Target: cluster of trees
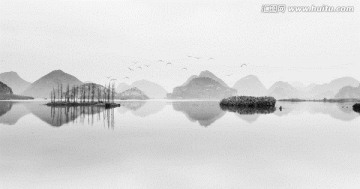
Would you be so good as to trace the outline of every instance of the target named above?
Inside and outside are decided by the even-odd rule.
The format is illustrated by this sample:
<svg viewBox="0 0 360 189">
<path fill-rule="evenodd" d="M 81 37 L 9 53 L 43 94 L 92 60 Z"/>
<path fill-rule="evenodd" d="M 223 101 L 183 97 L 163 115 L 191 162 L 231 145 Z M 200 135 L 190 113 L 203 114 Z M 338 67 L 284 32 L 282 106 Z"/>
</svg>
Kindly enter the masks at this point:
<svg viewBox="0 0 360 189">
<path fill-rule="evenodd" d="M 52 103 L 58 102 L 77 103 L 92 103 L 97 102 L 112 103 L 114 102 L 115 94 L 115 84 L 110 84 L 103 86 L 105 87 L 92 83 L 85 84 L 78 86 L 73 86 L 67 85 L 65 88 L 62 83 L 59 83 L 56 89 L 54 87 L 50 94 L 50 98 Z"/>
</svg>

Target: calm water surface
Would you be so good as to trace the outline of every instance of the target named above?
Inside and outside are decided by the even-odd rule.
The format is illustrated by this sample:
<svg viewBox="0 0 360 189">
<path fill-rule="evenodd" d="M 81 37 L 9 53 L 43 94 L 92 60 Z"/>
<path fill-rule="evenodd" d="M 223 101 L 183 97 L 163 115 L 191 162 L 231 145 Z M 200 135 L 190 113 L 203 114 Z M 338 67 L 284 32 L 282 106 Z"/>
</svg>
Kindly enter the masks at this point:
<svg viewBox="0 0 360 189">
<path fill-rule="evenodd" d="M 121 102 L 122 106 L 115 109 L 107 110 L 100 108 L 52 108 L 44 106 L 44 102 L 0 102 L 0 188 L 155 188 L 280 188 L 360 188 L 360 114 L 353 112 L 350 104 L 322 103 L 277 103 L 285 109 L 265 114 L 241 114 L 222 110 L 216 102 L 127 101 Z"/>
</svg>

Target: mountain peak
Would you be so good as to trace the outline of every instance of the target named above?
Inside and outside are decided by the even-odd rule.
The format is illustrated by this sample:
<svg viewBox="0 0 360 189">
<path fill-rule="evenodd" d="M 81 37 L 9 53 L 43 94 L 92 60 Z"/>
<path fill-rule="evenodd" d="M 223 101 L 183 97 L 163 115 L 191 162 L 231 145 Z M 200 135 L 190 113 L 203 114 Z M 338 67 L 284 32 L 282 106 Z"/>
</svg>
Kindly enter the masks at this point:
<svg viewBox="0 0 360 189">
<path fill-rule="evenodd" d="M 205 71 L 201 71 L 199 75 L 199 77 L 208 77 L 213 78 L 211 77 L 216 77 L 215 74 L 214 74 L 211 72 L 207 70 L 203 70 Z"/>
<path fill-rule="evenodd" d="M 229 87 L 224 81 L 219 78 L 214 74 L 211 72 L 207 70 L 202 71 L 199 75 L 199 77 L 207 77 L 212 79 L 216 81 L 225 87 Z"/>
<path fill-rule="evenodd" d="M 65 74 L 65 72 L 63 70 L 59 69 L 55 70 L 54 70 L 49 73 L 50 74 Z"/>
<path fill-rule="evenodd" d="M 71 86 L 84 84 L 74 76 L 64 72 L 65 71 L 59 70 L 54 70 L 42 77 L 37 80 L 28 87 L 23 93 L 24 95 L 36 97 L 40 97 L 45 98 L 49 96 L 50 92 L 53 88 L 58 86 L 58 84 L 68 85 Z"/>
<path fill-rule="evenodd" d="M 256 75 L 249 75 L 247 76 L 242 78 L 236 82 L 233 88 L 237 90 L 238 94 L 238 95 L 253 96 L 261 96 L 266 95 L 267 91 L 265 86 L 261 82 Z"/>
<path fill-rule="evenodd" d="M 17 72 L 11 71 L 9 72 L 5 72 L 0 74 L 0 81 L 4 83 L 8 86 L 12 88 L 13 92 L 16 94 L 18 94 L 24 91 L 30 84 L 30 83 L 26 81 L 19 76 Z"/>
</svg>

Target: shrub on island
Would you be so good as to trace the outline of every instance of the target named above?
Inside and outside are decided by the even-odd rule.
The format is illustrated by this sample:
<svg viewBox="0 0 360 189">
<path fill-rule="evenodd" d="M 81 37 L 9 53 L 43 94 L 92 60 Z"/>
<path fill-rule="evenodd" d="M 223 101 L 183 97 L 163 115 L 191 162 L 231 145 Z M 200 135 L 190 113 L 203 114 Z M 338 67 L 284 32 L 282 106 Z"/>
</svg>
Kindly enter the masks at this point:
<svg viewBox="0 0 360 189">
<path fill-rule="evenodd" d="M 353 106 L 353 110 L 356 112 L 360 113 L 360 103 L 355 104 Z"/>
<path fill-rule="evenodd" d="M 237 107 L 252 108 L 268 108 L 275 107 L 276 101 L 277 100 L 273 97 L 260 97 L 242 96 L 231 96 L 233 97 L 226 98 L 222 100 L 221 99 L 220 106 L 224 107 L 229 106 Z"/>
</svg>

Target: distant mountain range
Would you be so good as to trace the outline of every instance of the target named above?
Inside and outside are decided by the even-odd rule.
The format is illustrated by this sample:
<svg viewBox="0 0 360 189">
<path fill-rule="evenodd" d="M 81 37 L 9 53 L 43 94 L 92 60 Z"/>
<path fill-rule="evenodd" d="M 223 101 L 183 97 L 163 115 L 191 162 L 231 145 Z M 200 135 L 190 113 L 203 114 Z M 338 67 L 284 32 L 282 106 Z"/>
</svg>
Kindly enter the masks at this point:
<svg viewBox="0 0 360 189">
<path fill-rule="evenodd" d="M 359 85 L 359 81 L 351 77 L 344 77 L 337 79 L 333 80 L 329 83 L 324 84 L 320 85 L 316 85 L 311 88 L 308 93 L 306 94 L 311 95 L 307 97 L 309 98 L 317 99 L 326 98 L 334 98 L 337 93 L 338 93 L 340 89 L 347 86 L 356 87 Z"/>
<path fill-rule="evenodd" d="M 167 96 L 168 98 L 177 99 L 220 99 L 231 96 L 236 94 L 236 90 L 228 87 L 221 79 L 217 77 L 209 71 L 203 71 L 196 77 L 192 76 L 182 85 L 178 87 L 174 88 L 173 92 Z"/>
<path fill-rule="evenodd" d="M 50 95 L 51 90 L 54 88 L 56 89 L 58 86 L 58 84 L 62 84 L 64 88 L 68 85 L 70 86 L 79 85 L 83 84 L 80 80 L 73 76 L 64 72 L 61 70 L 55 70 L 40 78 L 30 85 L 22 94 L 24 95 L 31 96 L 37 98 L 48 98 Z"/>
<path fill-rule="evenodd" d="M 122 83 L 118 84 L 116 91 L 120 93 L 132 88 L 136 88 L 149 98 L 156 99 L 170 98 L 175 99 L 219 99 L 234 95 L 255 96 L 272 96 L 278 99 L 296 98 L 307 99 L 340 98 L 360 98 L 358 94 L 359 87 L 359 81 L 351 77 L 344 77 L 336 79 L 324 84 L 313 84 L 306 86 L 299 82 L 288 83 L 284 81 L 275 82 L 268 90 L 264 85 L 255 75 L 249 75 L 238 80 L 232 88 L 210 71 L 206 70 L 197 75 L 193 75 L 186 80 L 183 84 L 173 89 L 172 93 L 167 94 L 167 91 L 161 86 L 153 82 L 145 80 L 136 81 L 131 84 Z M 6 72 L 0 74 L 0 81 L 12 89 L 13 94 L 19 94 L 27 96 L 31 96 L 37 98 L 48 98 L 51 90 L 57 88 L 58 84 L 62 84 L 64 89 L 67 85 L 71 86 L 75 85 L 79 86 L 85 84 L 74 76 L 59 70 L 54 70 L 30 84 L 30 83 L 24 80 L 15 72 Z M 101 85 L 96 86 L 101 88 Z"/>
<path fill-rule="evenodd" d="M 139 80 L 134 82 L 130 85 L 129 85 L 125 83 L 120 83 L 117 87 L 116 91 L 119 93 L 124 91 L 128 89 L 136 87 L 138 89 L 144 92 L 149 98 L 156 99 L 162 99 L 166 97 L 167 91 L 161 86 L 153 82 L 146 80 Z"/>
<path fill-rule="evenodd" d="M 335 98 L 339 98 L 343 99 L 348 98 L 356 98 L 360 99 L 360 85 L 357 87 L 347 86 L 340 89 L 338 93 L 335 96 Z"/>
<path fill-rule="evenodd" d="M 294 87 L 288 83 L 284 82 L 278 82 L 273 85 L 268 91 L 268 95 L 274 97 L 278 99 L 294 98 L 309 99 L 320 99 L 329 98 L 327 99 L 335 98 L 339 98 L 343 95 L 339 94 L 338 96 L 339 90 L 345 87 L 356 87 L 360 84 L 356 79 L 349 77 L 343 77 L 331 81 L 331 82 L 323 84 L 312 84 L 308 86 L 298 87 Z"/>
<path fill-rule="evenodd" d="M 5 72 L 0 74 L 0 81 L 4 83 L 12 89 L 13 93 L 17 94 L 21 94 L 30 84 L 30 82 L 28 82 L 23 79 L 15 72 L 11 71 L 12 72 Z"/>
</svg>

